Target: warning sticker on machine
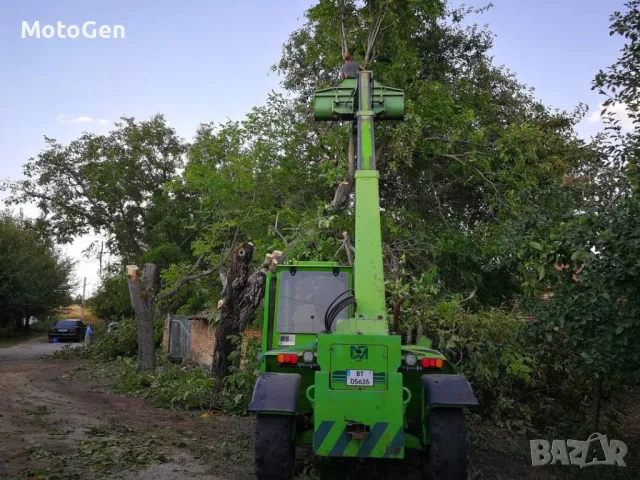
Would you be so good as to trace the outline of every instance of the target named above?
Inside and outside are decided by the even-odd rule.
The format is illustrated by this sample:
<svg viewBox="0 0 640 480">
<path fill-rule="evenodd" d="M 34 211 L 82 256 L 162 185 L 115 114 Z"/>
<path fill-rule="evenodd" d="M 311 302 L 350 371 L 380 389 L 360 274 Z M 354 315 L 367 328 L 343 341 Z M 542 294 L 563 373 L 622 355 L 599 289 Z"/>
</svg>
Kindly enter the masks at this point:
<svg viewBox="0 0 640 480">
<path fill-rule="evenodd" d="M 280 335 L 279 338 L 279 345 L 282 346 L 291 346 L 295 345 L 295 335 Z"/>
</svg>

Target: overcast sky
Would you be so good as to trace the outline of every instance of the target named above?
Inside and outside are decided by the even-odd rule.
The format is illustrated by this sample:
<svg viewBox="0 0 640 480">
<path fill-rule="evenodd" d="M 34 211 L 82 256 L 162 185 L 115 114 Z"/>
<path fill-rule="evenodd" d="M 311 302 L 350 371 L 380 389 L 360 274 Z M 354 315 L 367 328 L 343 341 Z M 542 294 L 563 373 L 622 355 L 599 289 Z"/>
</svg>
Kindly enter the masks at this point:
<svg viewBox="0 0 640 480">
<path fill-rule="evenodd" d="M 302 25 L 304 11 L 313 4 L 313 0 L 167 0 L 53 1 L 47 0 L 2 0 L 0 6 L 0 179 L 22 177 L 22 165 L 44 147 L 44 134 L 66 144 L 85 131 L 106 132 L 122 114 L 142 119 L 162 112 L 181 135 L 189 140 L 200 122 L 238 120 L 254 106 L 264 101 L 271 90 L 279 90 L 279 79 L 269 69 L 280 58 L 282 45 L 292 31 Z M 594 113 L 580 127 L 579 134 L 587 136 L 599 130 L 597 110 L 602 99 L 589 88 L 596 72 L 614 62 L 623 43 L 618 38 L 608 36 L 609 16 L 615 9 L 623 9 L 624 0 L 493 0 L 493 9 L 476 19 L 479 24 L 488 23 L 495 36 L 494 61 L 513 70 L 522 82 L 535 88 L 538 98 L 554 108 L 572 110 L 580 102 L 588 104 Z M 90 19 L 99 25 L 123 25 L 125 39 L 83 38 L 21 38 L 22 23 L 81 25 Z M 79 260 L 78 277 L 86 276 L 89 292 L 97 283 L 98 262 L 82 259 L 79 251 L 92 239 L 82 239 L 67 251 Z M 466 5 L 481 6 L 489 2 L 469 0 Z"/>
</svg>

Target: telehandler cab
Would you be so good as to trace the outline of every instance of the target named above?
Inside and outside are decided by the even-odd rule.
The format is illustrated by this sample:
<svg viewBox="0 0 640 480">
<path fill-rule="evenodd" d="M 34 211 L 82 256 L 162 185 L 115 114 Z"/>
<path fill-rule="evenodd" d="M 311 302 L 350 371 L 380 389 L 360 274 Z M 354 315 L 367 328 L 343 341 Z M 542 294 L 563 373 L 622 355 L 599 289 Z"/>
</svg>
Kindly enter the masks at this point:
<svg viewBox="0 0 640 480">
<path fill-rule="evenodd" d="M 423 338 L 414 345 L 404 345 L 399 331 L 390 331 L 385 299 L 377 169 L 374 163 L 374 120 L 402 120 L 404 116 L 404 91 L 375 83 L 371 71 L 360 71 L 358 79 L 346 79 L 336 86 L 315 93 L 315 119 L 321 121 L 352 121 L 357 133 L 357 170 L 355 176 L 355 258 L 353 267 L 331 262 L 294 262 L 279 266 L 267 276 L 263 338 L 260 369 L 249 410 L 256 413 L 255 454 L 256 475 L 259 480 L 290 480 L 294 478 L 296 445 L 311 445 L 316 456 L 403 459 L 407 448 L 422 451 L 424 479 L 466 480 L 467 476 L 467 444 L 464 408 L 479 404 L 467 380 L 454 372 L 454 368 L 440 352 L 430 348 Z"/>
</svg>

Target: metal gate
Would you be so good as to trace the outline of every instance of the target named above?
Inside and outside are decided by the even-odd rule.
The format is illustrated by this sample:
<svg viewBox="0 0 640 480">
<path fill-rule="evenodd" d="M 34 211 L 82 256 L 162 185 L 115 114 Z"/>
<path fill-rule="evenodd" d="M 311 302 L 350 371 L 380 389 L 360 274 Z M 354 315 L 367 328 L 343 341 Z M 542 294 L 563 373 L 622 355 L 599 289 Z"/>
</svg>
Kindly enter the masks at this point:
<svg viewBox="0 0 640 480">
<path fill-rule="evenodd" d="M 183 360 L 183 359 L 188 358 L 190 352 L 191 336 L 190 329 L 191 323 L 188 317 L 178 316 L 169 316 L 168 329 L 169 327 L 168 344 L 168 353 L 171 358 Z"/>
</svg>

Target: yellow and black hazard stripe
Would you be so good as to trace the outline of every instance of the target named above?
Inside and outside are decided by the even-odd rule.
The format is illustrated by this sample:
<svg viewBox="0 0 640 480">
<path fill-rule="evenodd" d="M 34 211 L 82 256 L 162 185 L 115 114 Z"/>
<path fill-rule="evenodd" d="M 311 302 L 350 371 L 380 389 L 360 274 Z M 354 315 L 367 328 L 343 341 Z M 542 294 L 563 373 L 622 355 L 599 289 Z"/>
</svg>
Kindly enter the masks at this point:
<svg viewBox="0 0 640 480">
<path fill-rule="evenodd" d="M 344 456 L 365 458 L 370 457 L 387 458 L 399 456 L 402 450 L 404 439 L 404 429 L 402 425 L 394 432 L 389 428 L 389 422 L 376 422 L 367 436 L 361 440 L 354 439 L 346 432 L 346 426 L 343 422 L 337 425 L 335 421 L 321 421 L 314 433 L 314 449 L 317 454 L 334 457 Z M 337 429 L 341 429 L 340 434 L 336 437 Z"/>
</svg>

